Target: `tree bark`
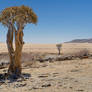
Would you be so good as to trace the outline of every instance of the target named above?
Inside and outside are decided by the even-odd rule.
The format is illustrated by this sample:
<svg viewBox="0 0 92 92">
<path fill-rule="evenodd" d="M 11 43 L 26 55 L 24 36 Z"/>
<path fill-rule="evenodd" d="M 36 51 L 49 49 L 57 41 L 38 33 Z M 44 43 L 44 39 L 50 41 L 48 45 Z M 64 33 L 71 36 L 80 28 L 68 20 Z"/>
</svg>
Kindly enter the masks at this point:
<svg viewBox="0 0 92 92">
<path fill-rule="evenodd" d="M 15 63 L 14 67 L 15 71 L 15 74 L 20 75 L 21 73 L 21 57 L 22 53 L 23 41 L 23 32 L 21 28 L 17 31 L 16 30 L 15 37 Z"/>
<path fill-rule="evenodd" d="M 60 51 L 60 49 L 58 55 L 62 54 L 60 52 Z"/>
<path fill-rule="evenodd" d="M 7 45 L 10 59 L 10 63 L 8 71 L 8 72 L 11 76 L 12 74 L 18 76 L 22 75 L 21 74 L 21 58 L 23 43 L 23 33 L 22 28 L 18 28 L 20 29 L 16 31 L 15 29 L 15 32 L 14 31 L 14 29 L 10 27 L 7 34 Z M 15 50 L 14 52 L 13 45 L 13 34 L 14 32 L 15 34 Z"/>
<path fill-rule="evenodd" d="M 12 73 L 14 69 L 13 68 L 15 59 L 14 58 L 15 56 L 14 55 L 13 42 L 13 32 L 12 27 L 9 27 L 7 35 L 7 39 L 6 43 L 7 41 L 7 46 L 10 59 L 10 65 L 8 71 L 10 73 Z"/>
</svg>

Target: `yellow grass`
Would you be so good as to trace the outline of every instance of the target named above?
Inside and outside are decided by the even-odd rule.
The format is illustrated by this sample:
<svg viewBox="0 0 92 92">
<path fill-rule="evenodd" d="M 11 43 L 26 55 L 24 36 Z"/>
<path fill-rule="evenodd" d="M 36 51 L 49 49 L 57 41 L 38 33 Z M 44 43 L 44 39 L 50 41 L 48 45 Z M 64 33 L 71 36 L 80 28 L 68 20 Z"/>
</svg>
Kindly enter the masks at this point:
<svg viewBox="0 0 92 92">
<path fill-rule="evenodd" d="M 25 44 L 23 48 L 23 52 L 39 52 L 46 53 L 44 52 L 49 53 L 58 53 L 58 51 L 56 45 L 57 44 L 32 44 L 28 43 L 26 44 Z M 86 48 L 87 49 L 91 52 L 92 52 L 92 43 L 63 43 L 61 51 L 61 53 L 65 54 L 68 53 L 72 53 L 77 52 L 81 50 Z M 7 49 L 7 45 L 4 43 L 0 43 L 0 53 L 5 52 L 9 51 Z"/>
</svg>

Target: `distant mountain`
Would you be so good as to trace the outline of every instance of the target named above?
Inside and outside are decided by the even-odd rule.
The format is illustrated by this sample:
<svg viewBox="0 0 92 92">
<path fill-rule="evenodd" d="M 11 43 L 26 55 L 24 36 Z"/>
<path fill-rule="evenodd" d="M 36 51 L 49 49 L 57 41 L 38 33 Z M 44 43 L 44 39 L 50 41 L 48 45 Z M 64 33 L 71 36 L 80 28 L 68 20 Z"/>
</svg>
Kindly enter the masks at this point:
<svg viewBox="0 0 92 92">
<path fill-rule="evenodd" d="M 64 43 L 92 43 L 92 38 L 90 39 L 75 39 L 71 41 L 67 42 Z"/>
</svg>

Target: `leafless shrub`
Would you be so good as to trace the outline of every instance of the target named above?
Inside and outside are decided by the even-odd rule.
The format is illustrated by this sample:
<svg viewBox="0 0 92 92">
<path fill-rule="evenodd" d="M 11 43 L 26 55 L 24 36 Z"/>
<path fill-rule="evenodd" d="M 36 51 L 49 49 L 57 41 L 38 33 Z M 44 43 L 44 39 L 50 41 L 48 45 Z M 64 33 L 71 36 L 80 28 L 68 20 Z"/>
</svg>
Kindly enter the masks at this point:
<svg viewBox="0 0 92 92">
<path fill-rule="evenodd" d="M 71 60 L 75 59 L 80 58 L 78 59 L 89 58 L 91 56 L 89 50 L 85 49 L 83 49 L 78 52 L 70 54 L 61 55 L 60 57 L 56 57 L 56 61 Z"/>
<path fill-rule="evenodd" d="M 59 57 L 56 57 L 56 61 L 61 61 L 68 60 L 72 60 L 72 56 L 70 55 L 63 55 Z"/>
<path fill-rule="evenodd" d="M 83 49 L 78 52 L 74 54 L 74 57 L 84 58 L 88 58 L 90 54 L 89 50 L 85 49 Z"/>
<path fill-rule="evenodd" d="M 80 51 L 76 52 L 69 54 L 71 53 L 65 54 L 64 54 L 57 56 L 59 55 L 45 54 L 31 53 L 27 54 L 26 52 L 23 56 L 23 60 L 22 58 L 23 62 L 24 60 L 25 66 L 31 66 L 35 65 L 36 62 L 34 61 L 46 62 L 47 61 L 51 62 L 58 61 L 71 60 L 78 59 L 89 58 L 91 56 L 89 50 L 85 49 L 81 49 Z M 25 58 L 26 56 L 27 60 Z"/>
</svg>

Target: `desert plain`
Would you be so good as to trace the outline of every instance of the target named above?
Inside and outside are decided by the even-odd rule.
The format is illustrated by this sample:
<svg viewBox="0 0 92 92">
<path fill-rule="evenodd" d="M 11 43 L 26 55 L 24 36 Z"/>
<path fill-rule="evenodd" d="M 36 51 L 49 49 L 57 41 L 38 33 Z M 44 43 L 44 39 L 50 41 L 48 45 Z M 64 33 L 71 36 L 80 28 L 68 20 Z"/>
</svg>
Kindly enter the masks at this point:
<svg viewBox="0 0 92 92">
<path fill-rule="evenodd" d="M 22 72 L 24 77 L 23 79 L 11 80 L 6 79 L 4 80 L 0 80 L 0 92 L 92 92 L 92 54 L 92 43 L 63 43 L 62 46 L 61 51 L 61 55 L 58 56 L 58 51 L 56 45 L 57 44 L 34 44 L 26 43 L 23 48 L 22 65 Z M 8 71 L 7 70 L 9 64 L 7 62 L 9 62 L 7 47 L 5 43 L 0 43 L 0 62 L 3 63 L 5 62 L 8 64 L 4 66 L 5 67 L 0 66 L 0 75 L 1 75 Z M 61 60 L 59 59 L 53 59 L 52 61 L 49 59 L 47 58 L 53 57 L 51 58 L 57 57 L 55 58 L 60 57 L 68 55 L 80 54 L 81 50 L 82 51 L 86 49 L 90 53 L 90 57 L 82 58 L 77 58 Z M 45 59 L 45 60 L 43 59 L 44 57 Z M 40 60 L 41 58 L 41 62 Z"/>
</svg>

